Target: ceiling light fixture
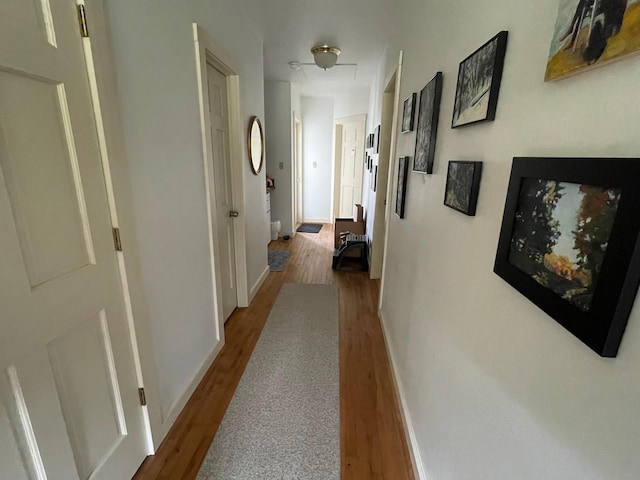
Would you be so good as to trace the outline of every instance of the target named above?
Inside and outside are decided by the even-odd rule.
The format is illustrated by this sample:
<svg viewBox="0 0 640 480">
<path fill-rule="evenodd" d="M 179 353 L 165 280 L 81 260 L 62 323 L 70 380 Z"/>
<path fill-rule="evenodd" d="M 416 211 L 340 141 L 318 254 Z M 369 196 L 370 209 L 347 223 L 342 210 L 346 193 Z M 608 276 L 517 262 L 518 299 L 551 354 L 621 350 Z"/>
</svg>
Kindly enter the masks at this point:
<svg viewBox="0 0 640 480">
<path fill-rule="evenodd" d="M 317 45 L 310 50 L 314 57 L 314 61 L 317 66 L 322 69 L 326 70 L 335 66 L 338 58 L 341 52 L 339 48 L 333 46 L 325 45 Z"/>
</svg>

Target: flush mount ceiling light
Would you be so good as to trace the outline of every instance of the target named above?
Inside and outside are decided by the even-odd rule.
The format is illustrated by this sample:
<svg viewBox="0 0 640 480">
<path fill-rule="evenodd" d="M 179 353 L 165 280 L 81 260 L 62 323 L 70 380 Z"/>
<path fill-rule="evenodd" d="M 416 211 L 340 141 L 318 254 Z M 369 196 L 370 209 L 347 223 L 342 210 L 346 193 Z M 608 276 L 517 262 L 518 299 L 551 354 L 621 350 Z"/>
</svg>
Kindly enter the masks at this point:
<svg viewBox="0 0 640 480">
<path fill-rule="evenodd" d="M 335 66 L 339 55 L 340 55 L 341 51 L 339 48 L 333 46 L 325 45 L 317 45 L 310 50 L 314 57 L 314 61 L 317 66 L 322 69 L 326 70 Z"/>
</svg>

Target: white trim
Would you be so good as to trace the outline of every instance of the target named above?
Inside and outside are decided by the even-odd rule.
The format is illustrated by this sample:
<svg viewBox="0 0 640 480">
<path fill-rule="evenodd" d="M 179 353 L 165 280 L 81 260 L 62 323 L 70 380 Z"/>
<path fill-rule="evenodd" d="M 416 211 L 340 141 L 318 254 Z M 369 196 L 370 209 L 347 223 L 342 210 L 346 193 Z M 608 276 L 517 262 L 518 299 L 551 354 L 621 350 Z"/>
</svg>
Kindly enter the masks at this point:
<svg viewBox="0 0 640 480">
<path fill-rule="evenodd" d="M 332 220 L 328 219 L 305 219 L 301 222 L 304 223 L 316 223 L 331 224 L 333 223 Z"/>
<path fill-rule="evenodd" d="M 401 407 L 401 414 L 407 438 L 414 471 L 417 475 L 419 480 L 426 480 L 427 478 L 414 429 L 404 393 L 404 389 L 400 378 L 397 372 L 397 365 L 393 351 L 388 340 L 386 323 L 383 317 L 382 310 L 378 310 L 378 316 L 382 327 L 383 337 L 390 361 L 391 365 L 391 372 L 397 397 Z"/>
<path fill-rule="evenodd" d="M 210 119 L 208 113 L 207 64 L 211 64 L 227 77 L 227 97 L 229 113 L 229 150 L 231 158 L 232 199 L 234 208 L 240 215 L 233 221 L 236 276 L 237 307 L 248 307 L 249 301 L 246 250 L 246 234 L 245 227 L 246 217 L 244 209 L 244 174 L 242 170 L 242 162 L 237 160 L 243 158 L 244 131 L 242 127 L 240 103 L 240 81 L 233 60 L 224 48 L 211 39 L 196 23 L 192 23 L 195 48 L 202 144 L 206 188 L 207 208 L 209 221 L 210 253 L 215 286 L 216 309 L 218 318 L 222 318 L 221 303 L 217 300 L 221 297 L 219 273 L 215 270 L 213 225 L 215 225 L 215 210 L 211 206 L 213 186 L 212 154 L 210 150 Z M 222 336 L 224 330 L 223 323 L 216 322 Z"/>
<path fill-rule="evenodd" d="M 169 408 L 162 424 L 162 430 L 160 438 L 164 439 L 167 434 L 186 405 L 188 401 L 201 381 L 224 346 L 224 341 L 217 343 L 213 350 L 206 357 L 196 372 L 191 378 L 185 390 L 172 404 Z"/>
<path fill-rule="evenodd" d="M 268 265 L 267 265 L 257 281 L 251 289 L 250 291 L 249 302 L 251 303 L 264 283 L 266 279 L 270 272 L 270 269 Z"/>
<path fill-rule="evenodd" d="M 391 212 L 393 201 L 393 182 L 395 175 L 395 171 L 397 163 L 396 155 L 396 141 L 392 139 L 392 155 L 389 161 L 389 173 L 387 183 L 387 190 L 385 216 L 385 224 L 384 245 L 382 271 L 379 296 L 378 309 L 382 309 L 382 305 L 385 283 L 385 278 L 388 250 L 388 241 L 391 218 Z M 396 95 L 399 99 L 400 86 L 402 77 L 403 55 L 403 49 L 399 53 L 398 64 L 396 74 Z M 397 115 L 395 112 L 396 118 L 395 124 L 397 124 Z M 395 125 L 396 131 L 397 136 L 397 125 Z M 396 112 L 399 108 L 395 107 Z"/>
</svg>

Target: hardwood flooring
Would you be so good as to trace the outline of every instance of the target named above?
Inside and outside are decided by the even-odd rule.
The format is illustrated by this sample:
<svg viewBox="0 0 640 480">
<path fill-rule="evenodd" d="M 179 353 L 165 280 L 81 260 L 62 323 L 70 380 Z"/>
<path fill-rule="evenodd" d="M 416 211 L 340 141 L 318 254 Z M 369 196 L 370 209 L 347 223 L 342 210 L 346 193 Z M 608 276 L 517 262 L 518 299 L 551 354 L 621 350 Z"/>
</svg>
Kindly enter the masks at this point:
<svg viewBox="0 0 640 480">
<path fill-rule="evenodd" d="M 341 480 L 365 480 L 374 479 L 413 480 L 414 475 L 383 336 L 377 313 L 379 283 L 368 278 L 368 273 L 352 272 L 335 272 L 330 268 L 333 249 L 333 226 L 326 223 L 319 234 L 297 234 L 292 240 L 271 241 L 270 250 L 289 250 L 291 254 L 283 272 L 271 272 L 250 307 L 236 310 L 225 325 L 226 344 L 206 374 L 155 455 L 146 458 L 133 480 L 194 480 L 214 437 L 282 285 L 288 283 L 338 284 L 339 288 L 341 439 Z"/>
</svg>

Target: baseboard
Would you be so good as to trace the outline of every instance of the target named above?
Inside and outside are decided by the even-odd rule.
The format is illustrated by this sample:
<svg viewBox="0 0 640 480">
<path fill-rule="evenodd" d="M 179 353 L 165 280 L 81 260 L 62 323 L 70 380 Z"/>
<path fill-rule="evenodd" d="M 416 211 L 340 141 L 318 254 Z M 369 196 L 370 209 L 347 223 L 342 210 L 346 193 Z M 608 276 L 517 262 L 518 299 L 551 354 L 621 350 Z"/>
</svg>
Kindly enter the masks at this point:
<svg viewBox="0 0 640 480">
<path fill-rule="evenodd" d="M 162 429 L 160 438 L 156 443 L 156 450 L 169 431 L 184 408 L 197 387 L 212 364 L 224 346 L 224 340 L 221 340 L 211 352 L 207 356 L 191 379 L 183 394 L 178 397 L 169 408 L 168 412 L 163 421 L 161 427 Z"/>
<path fill-rule="evenodd" d="M 265 269 L 257 281 L 251 289 L 250 291 L 249 298 L 249 304 L 251 304 L 252 300 L 253 300 L 263 284 L 267 277 L 270 272 L 270 269 L 268 265 L 265 268 Z"/>
<path fill-rule="evenodd" d="M 329 224 L 333 223 L 332 220 L 328 219 L 304 219 L 302 223 L 318 223 Z"/>
<path fill-rule="evenodd" d="M 389 357 L 391 365 L 391 371 L 395 388 L 401 409 L 401 414 L 403 421 L 408 442 L 414 470 L 419 480 L 427 480 L 426 474 L 418 446 L 410 414 L 407 405 L 403 387 L 400 379 L 397 373 L 395 356 L 388 340 L 386 327 L 384 318 L 381 310 L 378 310 L 378 316 L 380 320 L 385 344 Z"/>
</svg>

